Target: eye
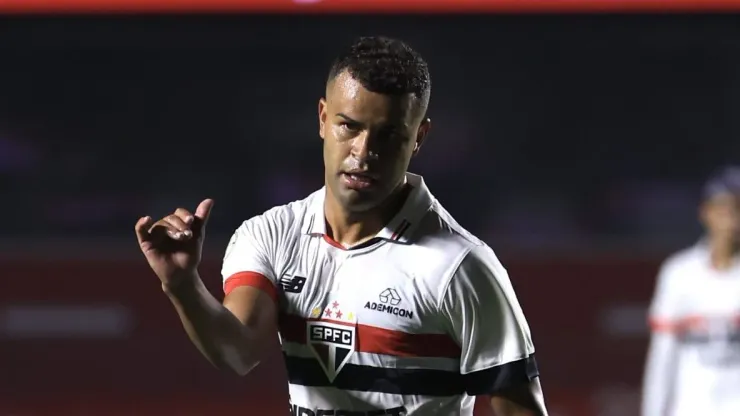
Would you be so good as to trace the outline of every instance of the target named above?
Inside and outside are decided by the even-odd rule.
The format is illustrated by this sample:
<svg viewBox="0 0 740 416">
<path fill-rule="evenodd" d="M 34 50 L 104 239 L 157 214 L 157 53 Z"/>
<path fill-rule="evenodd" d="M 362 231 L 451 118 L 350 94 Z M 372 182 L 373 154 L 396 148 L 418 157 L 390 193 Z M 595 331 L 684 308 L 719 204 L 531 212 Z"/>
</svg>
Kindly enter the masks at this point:
<svg viewBox="0 0 740 416">
<path fill-rule="evenodd" d="M 383 141 L 390 143 L 402 144 L 408 141 L 408 136 L 404 130 L 393 128 L 389 128 L 381 131 L 378 136 L 383 139 Z"/>
<path fill-rule="evenodd" d="M 345 122 L 340 122 L 340 127 L 343 129 L 351 131 L 357 131 L 359 130 L 359 126 L 355 123 L 352 123 L 344 121 Z"/>
</svg>

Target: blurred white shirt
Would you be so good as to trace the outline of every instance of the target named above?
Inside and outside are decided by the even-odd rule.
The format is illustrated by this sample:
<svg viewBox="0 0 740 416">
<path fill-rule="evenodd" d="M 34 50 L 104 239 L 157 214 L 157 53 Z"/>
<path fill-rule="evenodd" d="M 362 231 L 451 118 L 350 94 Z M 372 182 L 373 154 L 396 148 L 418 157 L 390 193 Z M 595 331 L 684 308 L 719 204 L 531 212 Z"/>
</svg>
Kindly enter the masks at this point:
<svg viewBox="0 0 740 416">
<path fill-rule="evenodd" d="M 661 268 L 654 297 L 649 314 L 649 320 L 652 334 L 646 367 L 643 388 L 642 416 L 740 416 L 740 260 L 736 260 L 731 269 L 720 271 L 712 268 L 708 248 L 702 243 L 669 257 Z"/>
</svg>

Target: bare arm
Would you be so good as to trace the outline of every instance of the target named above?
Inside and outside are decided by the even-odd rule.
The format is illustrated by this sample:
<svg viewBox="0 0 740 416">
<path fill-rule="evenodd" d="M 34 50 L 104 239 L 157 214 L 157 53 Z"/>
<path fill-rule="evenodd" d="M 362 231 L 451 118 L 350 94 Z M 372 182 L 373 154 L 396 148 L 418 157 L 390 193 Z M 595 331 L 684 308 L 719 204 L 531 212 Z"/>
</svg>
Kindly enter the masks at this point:
<svg viewBox="0 0 740 416">
<path fill-rule="evenodd" d="M 658 332 L 654 332 L 651 338 L 645 369 L 643 384 L 643 391 L 641 409 L 642 416 L 659 416 L 664 415 L 669 407 L 668 404 L 670 399 L 673 386 L 674 367 L 677 344 L 673 333 Z"/>
<path fill-rule="evenodd" d="M 491 397 L 491 406 L 496 416 L 547 416 L 541 385 L 540 385 L 539 377 L 532 380 L 530 383 L 517 385 L 503 391 L 497 393 Z"/>
<path fill-rule="evenodd" d="M 240 375 L 244 375 L 256 366 L 263 355 L 265 347 L 272 345 L 268 340 L 276 335 L 276 306 L 274 301 L 264 292 L 256 288 L 244 286 L 232 290 L 225 298 L 223 305 L 209 292 L 197 274 L 190 279 L 184 279 L 183 283 L 171 288 L 163 284 L 163 289 L 173 304 L 190 339 L 205 357 L 217 368 L 232 371 Z"/>
<path fill-rule="evenodd" d="M 194 214 L 182 208 L 156 222 L 149 216 L 140 218 L 134 227 L 140 247 L 150 266 L 160 280 L 164 291 L 172 302 L 190 339 L 209 361 L 220 369 L 228 369 L 242 375 L 247 373 L 257 365 L 265 347 L 273 344 L 265 341 L 276 335 L 277 312 L 274 293 L 268 293 L 273 287 L 267 276 L 271 270 L 269 260 L 265 257 L 264 246 L 254 239 L 254 231 L 247 222 L 232 237 L 226 254 L 224 269 L 233 269 L 237 272 L 252 271 L 246 273 L 264 283 L 262 289 L 244 284 L 228 289 L 223 305 L 206 289 L 197 271 L 201 258 L 206 225 L 214 203 L 210 198 L 199 203 Z M 239 245 L 239 253 L 236 260 L 228 257 Z M 242 243 L 236 242 L 240 234 Z"/>
</svg>

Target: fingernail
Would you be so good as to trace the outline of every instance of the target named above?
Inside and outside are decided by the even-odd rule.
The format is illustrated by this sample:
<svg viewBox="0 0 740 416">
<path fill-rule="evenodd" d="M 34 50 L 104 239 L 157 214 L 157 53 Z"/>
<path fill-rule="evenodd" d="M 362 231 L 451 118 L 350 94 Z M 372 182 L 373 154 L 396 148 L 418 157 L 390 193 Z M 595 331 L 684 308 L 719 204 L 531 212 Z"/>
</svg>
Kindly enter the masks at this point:
<svg viewBox="0 0 740 416">
<path fill-rule="evenodd" d="M 192 236 L 192 231 L 190 230 L 185 230 L 183 233 L 184 235 L 188 237 Z"/>
<path fill-rule="evenodd" d="M 181 238 L 183 234 L 180 232 L 175 232 L 174 234 L 174 238 L 176 239 L 180 239 Z"/>
</svg>

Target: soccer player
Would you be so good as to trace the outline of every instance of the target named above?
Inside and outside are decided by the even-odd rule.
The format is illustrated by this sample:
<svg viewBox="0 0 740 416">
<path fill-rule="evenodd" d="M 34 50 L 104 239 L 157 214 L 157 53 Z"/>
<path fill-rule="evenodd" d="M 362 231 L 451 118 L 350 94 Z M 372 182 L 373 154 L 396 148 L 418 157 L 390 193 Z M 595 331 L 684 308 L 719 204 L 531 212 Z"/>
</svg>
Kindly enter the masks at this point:
<svg viewBox="0 0 740 416">
<path fill-rule="evenodd" d="M 407 172 L 411 158 L 418 154 L 432 125 L 426 116 L 431 84 L 427 65 L 419 54 L 401 41 L 380 37 L 362 37 L 336 59 L 329 72 L 325 97 L 318 102 L 319 135 L 323 140 L 325 186 L 304 199 L 269 210 L 244 222 L 231 237 L 223 263 L 225 299 L 221 305 L 205 288 L 197 271 L 205 227 L 214 201 L 203 200 L 193 214 L 182 208 L 156 222 L 149 217 L 141 218 L 135 226 L 140 246 L 195 345 L 217 367 L 244 374 L 257 365 L 269 340 L 279 332 L 290 384 L 290 413 L 297 416 L 426 415 L 471 415 L 475 396 L 489 395 L 491 406 L 498 416 L 546 415 L 530 331 L 505 269 L 488 246 L 460 226 L 431 194 L 421 177 Z"/>
<path fill-rule="evenodd" d="M 726 168 L 707 182 L 700 208 L 700 218 L 707 236 L 694 246 L 675 254 L 665 261 L 658 276 L 657 286 L 649 314 L 649 320 L 652 332 L 643 387 L 642 416 L 691 416 L 702 415 L 721 416 L 740 415 L 740 304 L 740 259 L 738 255 L 740 224 L 740 168 Z"/>
</svg>

